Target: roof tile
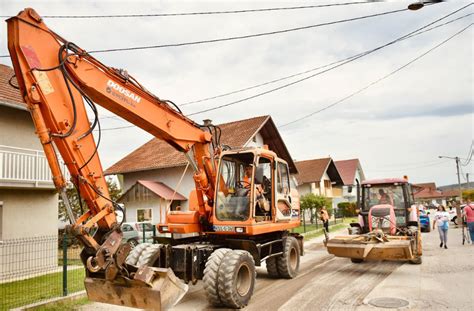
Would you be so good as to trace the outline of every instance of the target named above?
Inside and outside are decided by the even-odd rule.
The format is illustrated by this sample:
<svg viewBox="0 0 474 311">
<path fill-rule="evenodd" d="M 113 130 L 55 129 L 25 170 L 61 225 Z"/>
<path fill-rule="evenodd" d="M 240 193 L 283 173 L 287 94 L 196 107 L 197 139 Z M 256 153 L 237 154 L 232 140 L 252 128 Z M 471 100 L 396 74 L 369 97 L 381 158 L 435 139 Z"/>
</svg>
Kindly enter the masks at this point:
<svg viewBox="0 0 474 311">
<path fill-rule="evenodd" d="M 21 105 L 27 107 L 23 100 L 20 91 L 16 89 L 9 84 L 9 80 L 15 75 L 14 71 L 11 67 L 1 64 L 0 65 L 0 101 L 9 102 Z M 13 78 L 11 82 L 14 86 L 18 84 L 16 78 Z"/>
<path fill-rule="evenodd" d="M 186 165 L 187 161 L 183 153 L 176 150 L 166 142 L 156 138 L 153 139 L 132 152 L 106 170 L 105 175 L 116 174 L 173 167 Z M 221 143 L 232 148 L 242 148 L 257 132 L 270 117 L 268 116 L 260 116 L 253 118 L 231 122 L 219 125 L 222 131 Z"/>
<path fill-rule="evenodd" d="M 296 175 L 297 182 L 300 185 L 307 183 L 320 181 L 322 178 L 331 161 L 331 158 L 324 158 L 320 159 L 315 159 L 295 162 L 299 174 Z"/>
<path fill-rule="evenodd" d="M 344 160 L 336 161 L 334 162 L 337 168 L 337 169 L 341 176 L 344 185 L 353 185 L 354 183 L 355 178 L 357 169 L 359 165 L 359 160 L 357 159 L 350 159 L 348 160 Z"/>
</svg>

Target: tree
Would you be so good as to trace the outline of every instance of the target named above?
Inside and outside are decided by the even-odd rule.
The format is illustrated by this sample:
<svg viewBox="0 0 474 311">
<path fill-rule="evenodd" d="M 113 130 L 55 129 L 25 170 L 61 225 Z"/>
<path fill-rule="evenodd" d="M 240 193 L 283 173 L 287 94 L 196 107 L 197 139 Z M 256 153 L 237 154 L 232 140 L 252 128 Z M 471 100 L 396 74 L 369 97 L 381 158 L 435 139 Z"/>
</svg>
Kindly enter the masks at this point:
<svg viewBox="0 0 474 311">
<path fill-rule="evenodd" d="M 341 213 L 343 217 L 352 217 L 357 216 L 356 210 L 357 206 L 357 204 L 353 202 L 342 202 L 338 203 L 338 210 L 340 215 Z"/>
<path fill-rule="evenodd" d="M 319 213 L 322 208 L 325 207 L 329 215 L 331 215 L 333 211 L 332 206 L 332 200 L 324 196 L 316 195 L 312 193 L 307 193 L 309 194 L 303 195 L 300 199 L 300 208 L 304 211 L 305 210 L 309 210 L 311 214 L 311 218 L 310 220 L 313 224 L 314 219 Z"/>
<path fill-rule="evenodd" d="M 76 189 L 73 187 L 71 187 L 66 190 L 66 192 L 74 214 L 77 216 L 82 214 L 82 213 Z M 116 182 L 109 178 L 106 180 L 111 200 L 116 201 L 121 195 L 121 191 Z M 64 221 L 68 220 L 65 206 L 63 202 L 60 197 L 59 201 L 58 218 L 59 219 Z M 82 204 L 84 212 L 88 209 L 86 203 L 82 199 Z"/>
<path fill-rule="evenodd" d="M 469 189 L 471 190 L 464 190 L 462 193 L 463 199 L 465 200 L 469 199 L 470 201 L 474 201 L 474 189 Z"/>
</svg>

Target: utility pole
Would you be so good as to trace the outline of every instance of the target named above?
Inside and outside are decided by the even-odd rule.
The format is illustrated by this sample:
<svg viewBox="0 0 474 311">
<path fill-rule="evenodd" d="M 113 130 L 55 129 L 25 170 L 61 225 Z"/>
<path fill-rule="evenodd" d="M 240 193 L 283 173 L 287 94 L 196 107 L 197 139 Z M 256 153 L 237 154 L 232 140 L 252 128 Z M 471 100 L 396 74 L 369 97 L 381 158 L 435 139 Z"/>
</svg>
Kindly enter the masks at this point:
<svg viewBox="0 0 474 311">
<path fill-rule="evenodd" d="M 456 208 L 457 218 L 458 224 L 462 218 L 461 213 L 461 209 L 460 207 L 462 203 L 462 191 L 460 175 L 460 167 L 459 169 L 460 158 L 458 157 L 438 156 L 439 158 L 443 158 L 454 159 L 456 162 L 457 176 L 458 180 L 459 200 L 459 204 L 456 204 Z"/>
<path fill-rule="evenodd" d="M 470 189 L 469 174 L 470 173 L 466 173 L 467 188 L 468 189 Z"/>
</svg>

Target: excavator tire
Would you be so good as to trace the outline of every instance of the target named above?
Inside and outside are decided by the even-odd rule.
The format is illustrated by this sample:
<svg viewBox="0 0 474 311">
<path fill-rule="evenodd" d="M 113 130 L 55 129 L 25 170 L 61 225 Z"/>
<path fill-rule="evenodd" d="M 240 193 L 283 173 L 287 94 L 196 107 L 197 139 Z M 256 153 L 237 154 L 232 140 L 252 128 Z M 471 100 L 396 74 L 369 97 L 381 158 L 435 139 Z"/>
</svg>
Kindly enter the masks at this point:
<svg viewBox="0 0 474 311">
<path fill-rule="evenodd" d="M 204 273 L 202 281 L 203 281 L 203 286 L 205 290 L 208 301 L 211 306 L 222 306 L 222 302 L 219 295 L 218 288 L 218 275 L 223 259 L 226 254 L 233 250 L 226 248 L 221 248 L 214 251 L 210 256 L 207 261 L 205 265 Z"/>
<path fill-rule="evenodd" d="M 253 293 L 256 279 L 256 272 L 254 260 L 249 252 L 242 250 L 234 250 L 227 253 L 226 254 L 223 259 L 218 274 L 218 291 L 220 299 L 225 307 L 234 308 L 242 308 L 248 305 L 249 302 Z"/>
<path fill-rule="evenodd" d="M 132 249 L 127 257 L 126 262 L 126 264 L 137 266 L 138 261 L 140 256 L 143 251 L 151 245 L 150 243 L 143 243 L 138 245 Z"/>
<path fill-rule="evenodd" d="M 295 238 L 290 236 L 286 238 L 283 254 L 277 258 L 277 267 L 279 275 L 284 278 L 290 279 L 294 278 L 298 274 L 300 261 L 300 254 L 298 242 Z"/>
<path fill-rule="evenodd" d="M 159 255 L 160 244 L 151 244 L 145 249 L 144 250 L 140 255 L 137 262 L 137 266 L 140 267 L 145 265 L 149 266 L 153 266 L 154 262 L 155 262 Z"/>
<path fill-rule="evenodd" d="M 266 268 L 269 276 L 274 278 L 278 278 L 280 276 L 278 271 L 277 262 L 277 258 L 275 257 L 271 257 L 267 259 L 266 260 Z"/>
</svg>

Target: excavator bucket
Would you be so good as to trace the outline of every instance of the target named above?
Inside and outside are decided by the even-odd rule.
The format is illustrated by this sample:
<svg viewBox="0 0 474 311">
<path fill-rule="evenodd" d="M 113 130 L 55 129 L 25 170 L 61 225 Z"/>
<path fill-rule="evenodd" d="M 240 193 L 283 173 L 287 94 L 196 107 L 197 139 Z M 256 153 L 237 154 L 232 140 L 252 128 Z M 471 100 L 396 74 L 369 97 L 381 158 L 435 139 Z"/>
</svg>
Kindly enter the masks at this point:
<svg viewBox="0 0 474 311">
<path fill-rule="evenodd" d="M 135 275 L 134 279 L 117 279 L 113 281 L 109 281 L 104 279 L 88 277 L 85 280 L 85 287 L 89 300 L 104 303 L 150 310 L 168 310 L 181 300 L 187 291 L 189 287 L 176 277 L 171 269 L 148 267 L 144 267 L 139 269 Z"/>
<path fill-rule="evenodd" d="M 413 260 L 415 256 L 412 250 L 410 239 L 403 239 L 396 237 L 385 236 L 383 240 L 371 239 L 368 240 L 365 236 L 353 236 L 338 236 L 328 240 L 326 246 L 329 254 L 333 254 L 338 257 L 342 257 L 366 260 L 364 259 L 381 260 Z"/>
</svg>

